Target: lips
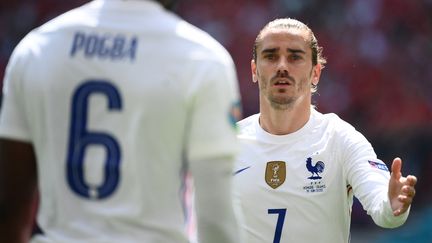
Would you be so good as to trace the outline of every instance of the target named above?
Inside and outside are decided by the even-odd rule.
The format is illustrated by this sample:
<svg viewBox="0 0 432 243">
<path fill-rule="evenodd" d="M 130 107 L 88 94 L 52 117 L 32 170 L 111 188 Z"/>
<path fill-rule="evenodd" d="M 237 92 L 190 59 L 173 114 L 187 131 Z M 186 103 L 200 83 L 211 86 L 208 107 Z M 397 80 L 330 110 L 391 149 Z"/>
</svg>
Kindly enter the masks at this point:
<svg viewBox="0 0 432 243">
<path fill-rule="evenodd" d="M 273 83 L 273 85 L 278 86 L 288 85 L 292 85 L 293 83 L 292 81 L 286 78 L 280 78 L 276 79 Z"/>
</svg>

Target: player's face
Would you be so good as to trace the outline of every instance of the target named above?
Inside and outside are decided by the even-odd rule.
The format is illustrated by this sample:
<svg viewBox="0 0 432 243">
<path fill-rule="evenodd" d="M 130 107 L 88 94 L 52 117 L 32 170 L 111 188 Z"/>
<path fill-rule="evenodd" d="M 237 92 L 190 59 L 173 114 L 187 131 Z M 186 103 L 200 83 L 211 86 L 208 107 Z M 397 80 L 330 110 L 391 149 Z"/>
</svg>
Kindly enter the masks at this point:
<svg viewBox="0 0 432 243">
<path fill-rule="evenodd" d="M 320 71 L 319 65 L 313 66 L 311 49 L 309 45 L 308 36 L 306 30 L 290 29 L 271 29 L 264 32 L 260 43 L 257 48 L 257 61 L 252 60 L 251 67 L 254 82 L 258 81 L 260 92 L 260 96 L 261 102 L 268 102 L 274 109 L 288 109 L 300 101 L 310 102 L 311 92 L 311 83 L 317 84 L 319 79 Z"/>
</svg>

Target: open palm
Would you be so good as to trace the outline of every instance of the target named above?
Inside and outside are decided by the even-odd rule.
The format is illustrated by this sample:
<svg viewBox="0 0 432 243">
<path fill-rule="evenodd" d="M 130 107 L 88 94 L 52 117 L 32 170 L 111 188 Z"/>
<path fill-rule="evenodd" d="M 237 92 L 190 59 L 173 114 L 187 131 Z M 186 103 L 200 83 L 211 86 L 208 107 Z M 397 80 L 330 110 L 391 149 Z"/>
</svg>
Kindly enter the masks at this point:
<svg viewBox="0 0 432 243">
<path fill-rule="evenodd" d="M 415 196 L 415 184 L 417 183 L 417 179 L 415 176 L 409 175 L 407 177 L 403 177 L 401 171 L 402 166 L 402 162 L 400 158 L 394 158 L 391 168 L 391 177 L 390 177 L 388 194 L 390 201 L 391 207 L 395 216 L 398 216 L 406 212 L 411 204 L 414 196 Z"/>
</svg>

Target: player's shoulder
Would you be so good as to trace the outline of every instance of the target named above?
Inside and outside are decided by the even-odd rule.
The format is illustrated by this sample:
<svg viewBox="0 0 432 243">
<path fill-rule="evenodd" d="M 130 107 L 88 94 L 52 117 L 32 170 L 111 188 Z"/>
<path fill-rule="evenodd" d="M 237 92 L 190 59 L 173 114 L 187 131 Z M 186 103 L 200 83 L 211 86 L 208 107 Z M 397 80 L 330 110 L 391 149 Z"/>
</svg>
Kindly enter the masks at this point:
<svg viewBox="0 0 432 243">
<path fill-rule="evenodd" d="M 88 25 L 94 24 L 95 14 L 89 11 L 91 8 L 91 3 L 88 3 L 73 9 L 67 11 L 57 16 L 46 22 L 32 32 L 36 32 L 40 34 L 57 32 L 62 29 L 75 28 L 76 26 L 85 24 Z"/>
<path fill-rule="evenodd" d="M 188 46 L 196 59 L 213 60 L 226 62 L 233 63 L 230 55 L 224 46 L 208 33 L 196 26 L 184 20 L 180 20 L 176 27 L 176 33 L 178 37 L 182 39 L 186 46 Z"/>
<path fill-rule="evenodd" d="M 8 62 L 8 66 L 12 67 L 13 66 L 15 67 L 20 66 L 24 67 L 33 57 L 43 52 L 42 51 L 41 47 L 44 41 L 41 35 L 39 34 L 36 28 L 25 35 L 19 42 L 15 47 Z"/>
<path fill-rule="evenodd" d="M 36 56 L 42 54 L 44 46 L 49 46 L 51 41 L 53 40 L 54 33 L 59 33 L 59 29 L 63 28 L 68 23 L 72 23 L 76 19 L 80 19 L 72 16 L 76 16 L 73 13 L 71 17 L 71 15 L 70 11 L 62 14 L 33 29 L 22 38 L 18 44 L 14 49 L 12 56 L 12 58 L 16 58 L 25 57 L 25 59 L 28 59 L 32 56 Z"/>
<path fill-rule="evenodd" d="M 238 133 L 238 137 L 241 138 L 242 137 L 255 136 L 256 132 L 256 124 L 258 123 L 259 115 L 261 114 L 257 113 L 259 114 L 254 114 L 241 120 L 237 122 Z"/>
<path fill-rule="evenodd" d="M 85 14 L 86 5 L 82 6 L 68 11 L 59 15 L 37 27 L 33 29 L 22 39 L 17 47 L 20 49 L 27 49 L 25 48 L 33 49 L 39 46 L 44 44 L 49 45 L 48 41 L 52 40 L 54 35 L 63 33 L 60 31 L 68 28 L 68 27 L 72 28 L 78 24 L 76 23 L 88 23 L 89 21 L 88 14 Z"/>
<path fill-rule="evenodd" d="M 334 139 L 340 141 L 344 143 L 349 144 L 366 141 L 366 139 L 363 134 L 362 134 L 352 125 L 348 122 L 344 120 L 335 113 L 329 113 L 323 114 L 315 111 L 315 116 L 320 122 L 321 127 L 324 127 L 324 131 L 330 135 Z"/>
<path fill-rule="evenodd" d="M 322 113 L 314 109 L 313 108 L 312 115 L 317 122 L 319 124 L 322 126 L 327 127 L 337 132 L 353 130 L 355 130 L 355 129 L 351 124 L 344 120 L 338 115 L 334 113 Z"/>
</svg>

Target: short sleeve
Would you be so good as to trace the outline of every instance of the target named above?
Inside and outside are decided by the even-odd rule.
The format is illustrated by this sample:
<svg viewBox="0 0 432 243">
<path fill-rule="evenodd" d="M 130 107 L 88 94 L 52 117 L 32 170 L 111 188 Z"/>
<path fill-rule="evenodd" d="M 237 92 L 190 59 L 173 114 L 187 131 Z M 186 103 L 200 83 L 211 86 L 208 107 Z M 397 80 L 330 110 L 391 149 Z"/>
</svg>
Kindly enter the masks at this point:
<svg viewBox="0 0 432 243">
<path fill-rule="evenodd" d="M 234 117 L 239 117 L 240 103 L 240 97 L 238 89 L 238 84 L 233 62 L 224 63 L 216 62 L 211 62 L 202 66 L 199 77 L 199 84 L 195 90 L 193 95 L 192 104 L 188 146 L 188 156 L 189 160 L 195 160 L 208 159 L 225 156 L 234 156 L 238 151 L 238 146 L 236 136 L 235 124 L 236 120 Z"/>
<path fill-rule="evenodd" d="M 23 99 L 25 98 L 21 92 L 22 84 L 22 79 L 25 63 L 29 57 L 26 58 L 26 52 L 25 46 L 22 41 L 15 49 L 9 61 L 7 66 L 3 83 L 2 104 L 0 112 L 0 137 L 8 138 L 23 141 L 30 141 L 30 134 L 28 124 L 26 119 L 24 103 Z"/>
</svg>

